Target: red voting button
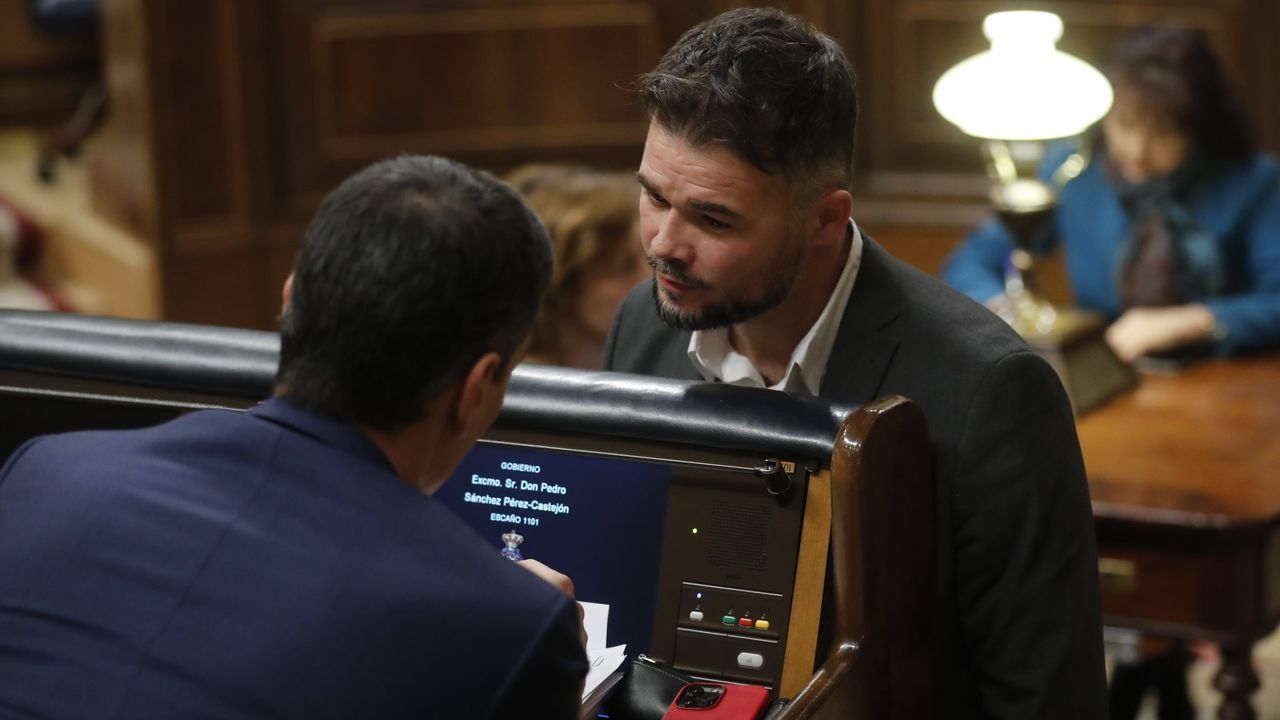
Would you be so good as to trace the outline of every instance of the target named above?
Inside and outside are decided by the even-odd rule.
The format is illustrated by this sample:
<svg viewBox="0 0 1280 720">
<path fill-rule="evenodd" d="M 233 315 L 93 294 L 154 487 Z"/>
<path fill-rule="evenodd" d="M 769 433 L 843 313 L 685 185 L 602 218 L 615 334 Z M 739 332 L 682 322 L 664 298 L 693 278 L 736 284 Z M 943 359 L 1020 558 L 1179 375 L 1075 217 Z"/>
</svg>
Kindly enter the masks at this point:
<svg viewBox="0 0 1280 720">
<path fill-rule="evenodd" d="M 738 620 L 738 625 L 741 627 L 748 628 L 753 627 L 754 621 L 749 618 L 744 617 Z"/>
</svg>

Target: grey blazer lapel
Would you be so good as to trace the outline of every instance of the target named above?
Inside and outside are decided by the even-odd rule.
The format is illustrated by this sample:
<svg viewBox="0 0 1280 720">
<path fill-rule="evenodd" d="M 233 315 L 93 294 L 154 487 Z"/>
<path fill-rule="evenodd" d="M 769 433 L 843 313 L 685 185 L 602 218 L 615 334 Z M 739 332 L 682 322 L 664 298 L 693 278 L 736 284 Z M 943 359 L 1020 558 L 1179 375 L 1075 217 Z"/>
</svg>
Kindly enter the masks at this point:
<svg viewBox="0 0 1280 720">
<path fill-rule="evenodd" d="M 667 351 L 658 354 L 663 359 L 664 365 L 656 374 L 676 379 L 691 380 L 705 380 L 701 374 L 687 355 L 687 349 L 692 333 L 682 331 L 673 335 L 671 340 L 666 342 Z"/>
<path fill-rule="evenodd" d="M 892 257 L 863 232 L 863 254 L 858 272 L 823 379 L 820 393 L 822 397 L 843 402 L 864 403 L 876 398 L 900 342 L 899 338 L 892 331 L 892 325 L 898 316 L 902 300 L 900 282 L 891 269 Z"/>
</svg>

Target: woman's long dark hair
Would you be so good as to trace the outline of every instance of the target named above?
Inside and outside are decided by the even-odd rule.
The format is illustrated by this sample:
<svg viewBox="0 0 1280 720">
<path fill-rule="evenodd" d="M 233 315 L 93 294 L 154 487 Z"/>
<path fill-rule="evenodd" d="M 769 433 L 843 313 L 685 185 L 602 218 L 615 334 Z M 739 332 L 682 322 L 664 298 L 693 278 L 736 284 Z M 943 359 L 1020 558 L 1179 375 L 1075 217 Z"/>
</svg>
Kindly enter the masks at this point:
<svg viewBox="0 0 1280 720">
<path fill-rule="evenodd" d="M 1143 28 L 1128 34 L 1113 47 L 1105 65 L 1105 73 L 1119 92 L 1139 92 L 1141 102 L 1168 112 L 1206 161 L 1246 162 L 1255 153 L 1255 141 L 1251 125 L 1223 72 L 1219 61 L 1202 31 L 1173 25 L 1157 25 Z"/>
</svg>

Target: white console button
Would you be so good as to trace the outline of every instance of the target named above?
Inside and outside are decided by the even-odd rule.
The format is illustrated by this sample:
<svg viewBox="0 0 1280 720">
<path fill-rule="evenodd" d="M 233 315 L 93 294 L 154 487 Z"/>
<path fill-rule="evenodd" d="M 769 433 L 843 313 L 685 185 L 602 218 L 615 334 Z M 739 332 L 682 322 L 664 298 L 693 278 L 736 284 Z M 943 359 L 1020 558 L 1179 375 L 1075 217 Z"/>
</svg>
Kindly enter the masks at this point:
<svg viewBox="0 0 1280 720">
<path fill-rule="evenodd" d="M 691 621 L 698 622 L 702 621 L 705 615 L 700 611 L 694 610 L 689 613 L 689 618 Z"/>
<path fill-rule="evenodd" d="M 764 659 L 761 654 L 748 652 L 742 652 L 737 655 L 737 662 L 740 667 L 748 669 L 759 669 L 763 667 Z"/>
</svg>

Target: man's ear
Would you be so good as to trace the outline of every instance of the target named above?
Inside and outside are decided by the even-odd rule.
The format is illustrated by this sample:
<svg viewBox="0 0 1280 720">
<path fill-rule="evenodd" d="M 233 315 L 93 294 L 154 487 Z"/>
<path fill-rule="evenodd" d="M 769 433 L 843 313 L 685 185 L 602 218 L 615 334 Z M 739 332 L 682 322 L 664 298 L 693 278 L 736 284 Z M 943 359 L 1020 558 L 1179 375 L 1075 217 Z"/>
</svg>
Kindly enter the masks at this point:
<svg viewBox="0 0 1280 720">
<path fill-rule="evenodd" d="M 506 385 L 499 376 L 503 368 L 502 358 L 495 352 L 490 352 L 481 356 L 469 369 L 456 393 L 451 415 L 454 430 L 460 434 L 477 439 L 491 424 L 500 405 Z"/>
<path fill-rule="evenodd" d="M 287 310 L 292 294 L 294 278 L 294 273 L 290 272 L 282 287 L 281 294 L 281 306 L 280 313 L 282 317 Z"/>
<path fill-rule="evenodd" d="M 814 217 L 817 225 L 814 237 L 819 245 L 837 245 L 844 240 L 852 210 L 852 197 L 849 191 L 842 189 L 835 189 L 823 193 L 816 202 Z"/>
</svg>

